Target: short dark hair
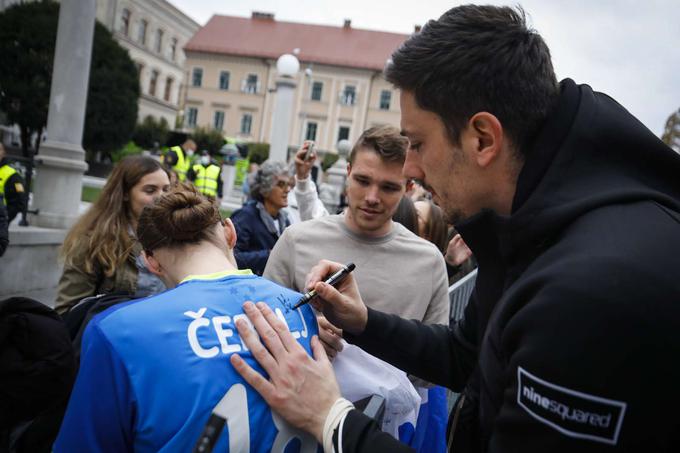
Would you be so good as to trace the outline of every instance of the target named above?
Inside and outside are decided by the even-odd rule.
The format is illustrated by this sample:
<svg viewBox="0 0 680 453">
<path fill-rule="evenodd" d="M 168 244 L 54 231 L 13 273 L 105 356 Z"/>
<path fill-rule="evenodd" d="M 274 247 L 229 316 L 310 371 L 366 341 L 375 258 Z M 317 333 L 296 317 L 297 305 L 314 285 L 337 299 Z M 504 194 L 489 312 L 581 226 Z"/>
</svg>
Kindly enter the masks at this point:
<svg viewBox="0 0 680 453">
<path fill-rule="evenodd" d="M 469 119 L 477 112 L 486 111 L 497 117 L 513 144 L 520 150 L 537 131 L 557 98 L 559 91 L 548 47 L 540 35 L 526 26 L 525 14 L 521 7 L 515 9 L 508 7 L 465 5 L 450 9 L 437 20 L 431 20 L 418 32 L 405 41 L 394 53 L 385 70 L 386 79 L 400 89 L 412 92 L 419 107 L 437 114 L 442 120 L 453 143 L 460 143 L 460 133 Z"/>
<path fill-rule="evenodd" d="M 363 149 L 369 149 L 375 151 L 381 158 L 382 162 L 395 162 L 403 165 L 405 159 L 408 146 L 408 139 L 401 135 L 399 129 L 393 126 L 386 125 L 384 126 L 375 126 L 365 130 L 354 145 L 349 155 L 348 160 L 351 165 L 354 162 L 357 152 Z"/>
</svg>

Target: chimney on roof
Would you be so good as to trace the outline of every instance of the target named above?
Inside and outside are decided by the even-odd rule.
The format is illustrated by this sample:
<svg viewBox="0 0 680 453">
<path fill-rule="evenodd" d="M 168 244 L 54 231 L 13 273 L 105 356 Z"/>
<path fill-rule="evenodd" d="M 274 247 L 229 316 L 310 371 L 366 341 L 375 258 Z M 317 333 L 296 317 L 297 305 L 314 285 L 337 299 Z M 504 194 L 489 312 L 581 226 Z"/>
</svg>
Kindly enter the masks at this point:
<svg viewBox="0 0 680 453">
<path fill-rule="evenodd" d="M 351 28 L 351 19 L 344 19 L 344 23 L 343 28 L 347 29 Z"/>
<path fill-rule="evenodd" d="M 421 31 L 422 27 L 422 26 L 418 24 L 414 26 L 414 33 L 419 33 Z"/>
<path fill-rule="evenodd" d="M 257 11 L 252 11 L 252 19 L 272 20 L 273 22 L 274 18 L 274 13 L 261 12 Z"/>
</svg>

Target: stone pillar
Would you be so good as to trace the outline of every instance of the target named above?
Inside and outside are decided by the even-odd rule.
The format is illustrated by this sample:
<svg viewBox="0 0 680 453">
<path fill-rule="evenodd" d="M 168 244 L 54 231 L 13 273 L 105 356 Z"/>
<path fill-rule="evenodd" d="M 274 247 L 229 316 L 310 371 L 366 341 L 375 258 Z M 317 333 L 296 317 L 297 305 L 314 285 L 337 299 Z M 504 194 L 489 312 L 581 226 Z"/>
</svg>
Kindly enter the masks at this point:
<svg viewBox="0 0 680 453">
<path fill-rule="evenodd" d="M 280 77 L 276 82 L 276 96 L 272 120 L 271 144 L 269 156 L 269 160 L 286 162 L 287 158 L 287 152 L 290 136 L 290 128 L 293 111 L 294 92 L 296 87 L 296 83 L 292 78 Z"/>
<path fill-rule="evenodd" d="M 340 202 L 340 197 L 345 187 L 347 179 L 347 158 L 352 146 L 348 140 L 343 139 L 338 142 L 337 147 L 339 158 L 327 172 L 326 181 L 319 187 L 320 197 L 329 213 L 334 214 L 338 210 Z"/>
<path fill-rule="evenodd" d="M 82 142 L 94 30 L 96 7 L 96 0 L 61 0 L 60 12 L 52 79 L 47 128 L 47 140 L 42 144 L 38 158 L 33 204 L 39 211 L 35 224 L 39 226 L 51 228 L 68 228 L 77 220 L 82 188 L 82 177 L 87 168 Z"/>
</svg>

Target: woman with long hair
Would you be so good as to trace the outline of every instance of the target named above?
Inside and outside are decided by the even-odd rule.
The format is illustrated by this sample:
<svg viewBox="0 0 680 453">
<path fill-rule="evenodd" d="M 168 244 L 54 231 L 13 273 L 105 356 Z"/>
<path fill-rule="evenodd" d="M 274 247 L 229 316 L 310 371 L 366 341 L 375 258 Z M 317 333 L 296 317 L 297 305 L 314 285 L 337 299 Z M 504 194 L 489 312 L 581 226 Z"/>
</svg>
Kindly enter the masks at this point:
<svg viewBox="0 0 680 453">
<path fill-rule="evenodd" d="M 222 220 L 218 207 L 191 186 L 180 184 L 142 211 L 137 231 L 150 270 L 160 277 L 170 289 L 159 294 L 112 307 L 91 320 L 84 335 L 80 370 L 55 447 L 54 452 L 91 451 L 140 452 L 160 451 L 191 452 L 213 412 L 228 420 L 221 437 L 216 431 L 214 451 L 273 452 L 317 452 L 317 444 L 313 437 L 295 430 L 273 413 L 258 393 L 244 381 L 229 362 L 234 352 L 260 370 L 250 350 L 245 349 L 236 329 L 237 319 L 247 320 L 243 305 L 248 301 L 262 301 L 273 309 L 309 354 L 313 344 L 317 357 L 322 349 L 318 338 L 311 341 L 318 333 L 315 316 L 308 305 L 292 310 L 302 295 L 246 271 L 238 271 L 233 252 L 237 234 L 230 220 Z M 246 311 L 258 310 L 251 304 L 247 304 Z"/>
<path fill-rule="evenodd" d="M 120 161 L 113 170 L 97 200 L 69 231 L 61 251 L 64 264 L 63 272 L 59 282 L 55 308 L 58 313 L 63 314 L 85 297 L 103 293 L 124 292 L 137 298 L 165 290 L 161 281 L 147 270 L 141 257 L 141 247 L 134 235 L 142 209 L 167 190 L 170 184 L 168 173 L 157 160 L 146 156 L 130 156 Z"/>
</svg>

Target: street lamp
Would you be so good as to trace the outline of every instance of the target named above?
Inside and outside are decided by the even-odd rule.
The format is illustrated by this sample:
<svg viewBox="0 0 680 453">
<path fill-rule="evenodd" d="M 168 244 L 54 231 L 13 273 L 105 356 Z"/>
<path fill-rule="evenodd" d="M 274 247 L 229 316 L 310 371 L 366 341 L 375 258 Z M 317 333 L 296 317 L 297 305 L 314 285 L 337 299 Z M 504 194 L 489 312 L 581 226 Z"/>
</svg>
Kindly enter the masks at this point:
<svg viewBox="0 0 680 453">
<path fill-rule="evenodd" d="M 269 159 L 275 161 L 286 161 L 290 132 L 290 126 L 293 113 L 293 97 L 296 86 L 294 78 L 300 70 L 300 64 L 297 58 L 291 54 L 284 54 L 279 57 L 276 64 L 278 75 L 276 82 L 276 97 L 272 120 L 271 145 Z"/>
</svg>

